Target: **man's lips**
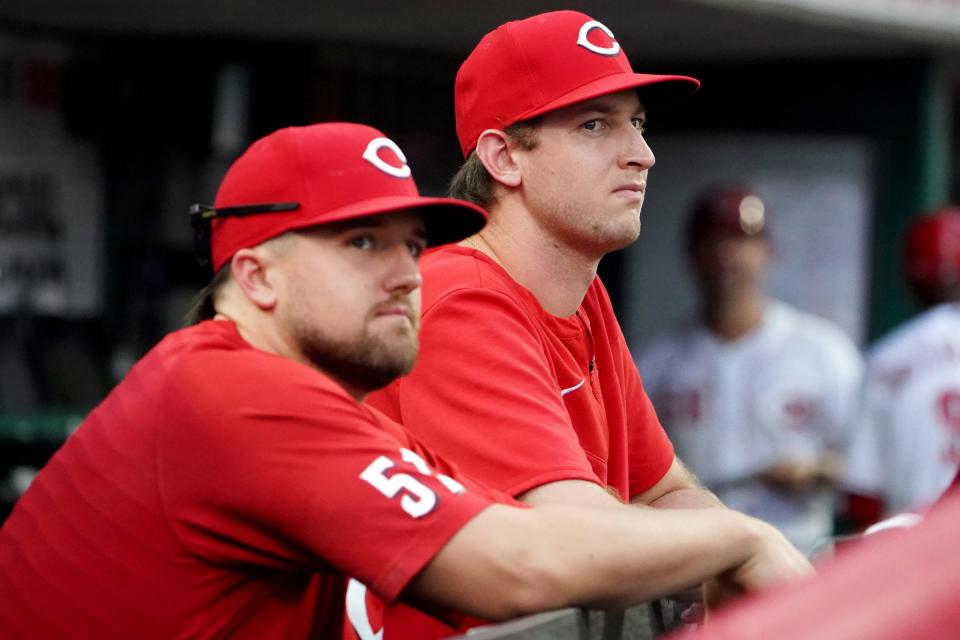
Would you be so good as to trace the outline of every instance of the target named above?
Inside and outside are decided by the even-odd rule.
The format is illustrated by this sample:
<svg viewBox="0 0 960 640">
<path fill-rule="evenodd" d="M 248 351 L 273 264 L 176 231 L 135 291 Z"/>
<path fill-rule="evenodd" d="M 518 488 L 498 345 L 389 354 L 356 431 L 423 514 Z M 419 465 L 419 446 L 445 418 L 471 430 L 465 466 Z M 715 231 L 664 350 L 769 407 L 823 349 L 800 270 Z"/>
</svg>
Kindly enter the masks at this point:
<svg viewBox="0 0 960 640">
<path fill-rule="evenodd" d="M 631 183 L 624 183 L 613 190 L 613 193 L 627 197 L 642 197 L 645 191 L 645 183 L 629 182 Z"/>
<path fill-rule="evenodd" d="M 395 316 L 404 317 L 413 323 L 413 312 L 410 307 L 402 303 L 387 303 L 376 308 L 374 314 L 375 317 L 391 317 Z"/>
</svg>

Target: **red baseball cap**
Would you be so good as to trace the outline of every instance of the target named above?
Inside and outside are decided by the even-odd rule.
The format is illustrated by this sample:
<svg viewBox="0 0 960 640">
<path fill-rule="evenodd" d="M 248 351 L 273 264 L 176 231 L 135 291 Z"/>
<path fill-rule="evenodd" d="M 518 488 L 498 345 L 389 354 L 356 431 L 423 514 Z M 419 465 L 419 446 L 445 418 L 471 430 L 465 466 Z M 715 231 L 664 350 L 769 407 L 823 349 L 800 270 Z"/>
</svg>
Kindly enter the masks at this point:
<svg viewBox="0 0 960 640">
<path fill-rule="evenodd" d="M 929 212 L 912 225 L 907 234 L 905 245 L 905 270 L 909 281 L 915 285 L 923 286 L 960 285 L 960 206 L 945 206 Z"/>
<path fill-rule="evenodd" d="M 231 166 L 222 181 L 213 207 L 201 208 L 194 213 L 212 223 L 210 248 L 215 272 L 240 249 L 251 247 L 291 230 L 402 210 L 417 210 L 423 215 L 430 246 L 458 241 L 482 229 L 488 216 L 482 208 L 460 200 L 420 196 L 404 154 L 394 142 L 372 127 L 350 123 L 326 123 L 281 129 L 253 143 Z"/>
<path fill-rule="evenodd" d="M 628 89 L 637 89 L 644 106 L 649 109 L 682 99 L 695 92 L 700 82 L 688 76 L 635 74 L 627 57 L 609 29 L 585 14 L 573 11 L 557 11 L 537 15 L 523 20 L 507 22 L 485 36 L 460 67 L 455 83 L 455 109 L 457 133 L 465 157 L 469 155 L 483 131 L 490 129 L 502 129 L 514 123 L 592 98 Z"/>
</svg>

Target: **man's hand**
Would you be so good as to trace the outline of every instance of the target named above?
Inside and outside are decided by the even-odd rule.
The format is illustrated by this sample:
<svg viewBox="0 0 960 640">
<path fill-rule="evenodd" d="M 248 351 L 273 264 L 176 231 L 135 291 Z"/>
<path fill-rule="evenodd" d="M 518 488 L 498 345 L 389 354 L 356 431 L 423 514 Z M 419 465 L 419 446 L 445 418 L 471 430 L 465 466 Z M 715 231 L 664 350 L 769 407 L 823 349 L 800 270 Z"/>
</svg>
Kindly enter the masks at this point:
<svg viewBox="0 0 960 640">
<path fill-rule="evenodd" d="M 805 556 L 792 545 L 777 529 L 762 521 L 750 518 L 754 531 L 754 538 L 751 555 L 739 565 L 720 574 L 704 584 L 704 596 L 708 609 L 715 609 L 731 599 L 744 593 L 766 588 L 777 583 L 811 575 L 814 571 L 812 566 Z"/>
</svg>

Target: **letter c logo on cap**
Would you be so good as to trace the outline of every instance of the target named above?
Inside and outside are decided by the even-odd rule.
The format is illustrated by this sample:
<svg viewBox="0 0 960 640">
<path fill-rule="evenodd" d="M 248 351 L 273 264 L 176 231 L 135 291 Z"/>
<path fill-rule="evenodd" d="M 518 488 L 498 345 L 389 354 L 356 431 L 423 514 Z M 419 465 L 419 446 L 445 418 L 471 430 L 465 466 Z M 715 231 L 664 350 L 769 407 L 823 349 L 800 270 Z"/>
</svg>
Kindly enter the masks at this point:
<svg viewBox="0 0 960 640">
<path fill-rule="evenodd" d="M 583 24 L 579 32 L 577 44 L 593 52 L 601 55 L 612 56 L 617 55 L 621 50 L 619 45 L 610 29 L 594 19 Z M 612 41 L 610 46 L 606 47 L 600 47 L 592 43 L 588 39 L 588 35 L 594 29 L 599 29 L 605 33 Z"/>
<path fill-rule="evenodd" d="M 411 170 L 407 163 L 405 156 L 397 144 L 388 138 L 383 137 L 379 137 L 370 141 L 362 155 L 362 157 L 382 172 L 397 178 L 408 178 L 411 174 Z M 391 149 L 401 162 L 403 166 L 396 167 L 384 161 L 378 154 L 379 150 L 383 148 Z"/>
</svg>

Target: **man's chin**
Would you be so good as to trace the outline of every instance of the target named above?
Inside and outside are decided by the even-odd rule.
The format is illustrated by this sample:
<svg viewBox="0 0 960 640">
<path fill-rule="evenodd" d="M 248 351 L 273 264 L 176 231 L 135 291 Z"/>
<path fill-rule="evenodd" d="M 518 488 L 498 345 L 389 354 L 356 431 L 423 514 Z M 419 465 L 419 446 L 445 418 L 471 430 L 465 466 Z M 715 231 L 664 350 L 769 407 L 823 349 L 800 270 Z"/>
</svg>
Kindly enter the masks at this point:
<svg viewBox="0 0 960 640">
<path fill-rule="evenodd" d="M 605 251 L 604 253 L 621 250 L 633 244 L 639 238 L 641 230 L 641 225 L 639 211 L 634 211 L 619 220 L 608 228 L 603 240 Z"/>
<path fill-rule="evenodd" d="M 371 366 L 361 380 L 354 382 L 359 386 L 370 392 L 376 391 L 387 386 L 399 378 L 409 374 L 413 367 L 413 360 L 409 361 L 385 363 L 377 366 Z"/>
<path fill-rule="evenodd" d="M 632 245 L 639 237 L 639 227 L 634 231 L 613 235 L 604 242 L 599 252 L 603 255 L 624 249 Z"/>
<path fill-rule="evenodd" d="M 370 387 L 371 391 L 385 387 L 397 379 L 410 373 L 415 365 L 418 349 L 417 345 L 413 345 L 408 348 L 384 355 L 375 362 L 371 363 L 369 373 L 371 382 Z"/>
</svg>

